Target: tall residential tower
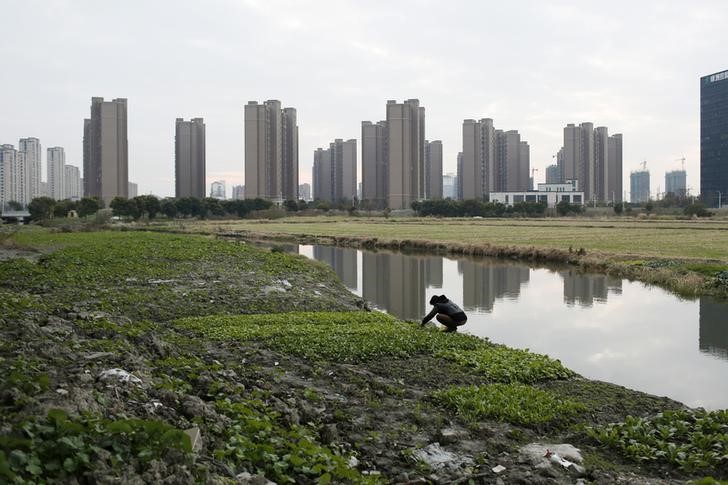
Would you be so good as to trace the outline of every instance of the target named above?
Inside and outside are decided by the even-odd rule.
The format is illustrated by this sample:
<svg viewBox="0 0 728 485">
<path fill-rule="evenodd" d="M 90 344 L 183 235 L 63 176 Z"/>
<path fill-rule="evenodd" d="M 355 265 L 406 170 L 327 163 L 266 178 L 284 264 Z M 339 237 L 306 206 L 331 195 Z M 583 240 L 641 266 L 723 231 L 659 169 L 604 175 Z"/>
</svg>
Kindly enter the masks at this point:
<svg viewBox="0 0 728 485">
<path fill-rule="evenodd" d="M 181 118 L 177 118 L 175 124 L 175 197 L 179 198 L 186 197 L 204 198 L 206 190 L 206 164 L 205 125 L 202 118 L 194 118 L 189 121 L 185 121 Z"/>
<path fill-rule="evenodd" d="M 705 203 L 711 207 L 722 206 L 728 197 L 728 70 L 702 77 L 700 83 L 701 117 L 700 127 L 701 155 L 700 171 L 701 175 L 701 195 Z"/>
<path fill-rule="evenodd" d="M 84 187 L 84 196 L 99 197 L 108 205 L 115 196 L 128 197 L 128 149 L 127 126 L 127 101 L 124 97 L 105 102 L 102 97 L 93 97 L 90 111 L 92 116 L 84 121 L 83 157 Z"/>
</svg>

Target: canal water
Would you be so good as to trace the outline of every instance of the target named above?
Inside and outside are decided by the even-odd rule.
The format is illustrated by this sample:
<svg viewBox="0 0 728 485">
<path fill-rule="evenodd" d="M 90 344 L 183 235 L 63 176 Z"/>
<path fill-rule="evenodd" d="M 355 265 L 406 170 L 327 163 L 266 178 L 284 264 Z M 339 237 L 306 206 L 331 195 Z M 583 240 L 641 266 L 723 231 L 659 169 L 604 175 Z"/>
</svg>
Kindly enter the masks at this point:
<svg viewBox="0 0 728 485">
<path fill-rule="evenodd" d="M 377 307 L 402 319 L 418 320 L 430 310 L 429 299 L 433 294 L 444 294 L 462 306 L 468 315 L 468 321 L 461 331 L 488 338 L 494 342 L 550 355 L 585 377 L 614 383 L 659 396 L 667 396 L 691 406 L 712 409 L 728 408 L 728 304 L 705 297 L 691 300 L 682 299 L 660 288 L 598 274 L 584 274 L 572 268 L 546 268 L 492 259 L 474 259 L 413 255 L 381 251 L 375 252 L 327 246 L 292 245 L 289 250 L 329 264 L 348 288 Z"/>
</svg>

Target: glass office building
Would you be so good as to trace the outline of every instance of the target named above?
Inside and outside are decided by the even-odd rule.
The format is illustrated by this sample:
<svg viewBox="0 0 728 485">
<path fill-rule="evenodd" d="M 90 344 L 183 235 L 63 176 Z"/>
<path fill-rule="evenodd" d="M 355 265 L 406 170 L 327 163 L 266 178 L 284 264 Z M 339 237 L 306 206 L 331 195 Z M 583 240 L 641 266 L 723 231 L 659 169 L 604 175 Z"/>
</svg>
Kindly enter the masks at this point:
<svg viewBox="0 0 728 485">
<path fill-rule="evenodd" d="M 706 205 L 713 207 L 725 205 L 728 194 L 728 70 L 702 77 L 700 93 L 701 99 L 701 194 Z"/>
</svg>

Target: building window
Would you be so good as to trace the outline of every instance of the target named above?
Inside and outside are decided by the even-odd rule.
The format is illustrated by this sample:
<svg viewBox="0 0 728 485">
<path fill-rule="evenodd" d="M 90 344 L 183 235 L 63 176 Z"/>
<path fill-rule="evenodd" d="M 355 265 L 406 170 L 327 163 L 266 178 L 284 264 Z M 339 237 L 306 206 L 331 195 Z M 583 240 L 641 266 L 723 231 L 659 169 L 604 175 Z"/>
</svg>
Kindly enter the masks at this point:
<svg viewBox="0 0 728 485">
<path fill-rule="evenodd" d="M 561 201 L 564 202 L 569 202 L 569 198 L 570 199 L 569 195 L 561 195 Z"/>
<path fill-rule="evenodd" d="M 535 202 L 537 201 L 537 197 L 534 193 L 534 195 L 526 195 L 526 202 Z"/>
<path fill-rule="evenodd" d="M 580 195 L 573 195 L 573 202 L 576 203 L 582 203 L 582 196 Z"/>
<path fill-rule="evenodd" d="M 514 203 L 524 202 L 524 196 L 522 195 L 514 195 L 513 199 Z"/>
</svg>

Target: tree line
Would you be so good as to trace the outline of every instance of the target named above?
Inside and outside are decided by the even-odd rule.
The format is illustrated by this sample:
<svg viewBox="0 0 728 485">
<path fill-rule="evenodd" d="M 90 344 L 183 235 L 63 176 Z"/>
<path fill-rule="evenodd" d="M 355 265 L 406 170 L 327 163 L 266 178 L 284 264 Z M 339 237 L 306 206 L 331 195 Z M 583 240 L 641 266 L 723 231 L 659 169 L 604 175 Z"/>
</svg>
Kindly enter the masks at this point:
<svg viewBox="0 0 728 485">
<path fill-rule="evenodd" d="M 411 204 L 412 209 L 420 216 L 459 217 L 537 217 L 545 215 L 547 207 L 546 202 L 517 202 L 512 205 L 508 206 L 499 202 L 491 202 L 479 199 L 455 200 L 449 199 L 439 199 L 416 201 Z M 559 215 L 577 214 L 583 212 L 583 207 L 579 204 L 572 204 L 565 201 L 557 203 L 556 210 Z"/>
</svg>

